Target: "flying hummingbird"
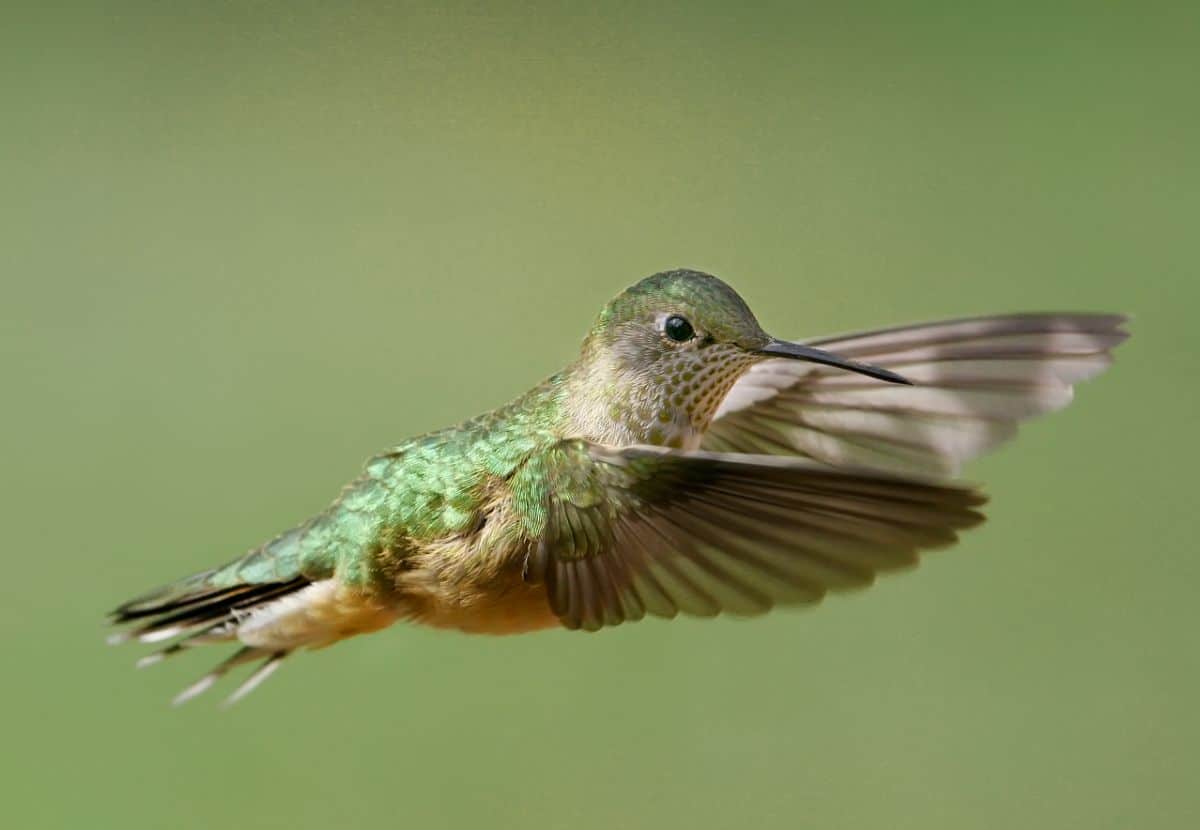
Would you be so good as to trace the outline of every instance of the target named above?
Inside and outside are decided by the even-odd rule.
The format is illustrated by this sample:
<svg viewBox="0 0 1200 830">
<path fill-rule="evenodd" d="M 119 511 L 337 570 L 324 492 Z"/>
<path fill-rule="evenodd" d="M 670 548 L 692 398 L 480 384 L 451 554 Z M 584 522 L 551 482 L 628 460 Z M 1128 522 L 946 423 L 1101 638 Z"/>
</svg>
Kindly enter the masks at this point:
<svg viewBox="0 0 1200 830">
<path fill-rule="evenodd" d="M 185 578 L 119 606 L 113 621 L 133 625 L 110 639 L 169 644 L 138 662 L 144 666 L 202 644 L 236 642 L 241 648 L 175 699 L 179 703 L 201 693 L 237 664 L 260 663 L 229 699 L 246 695 L 298 648 L 319 648 L 402 621 L 475 633 L 508 634 L 558 627 L 593 631 L 650 616 L 758 615 L 777 605 L 813 604 L 828 592 L 867 586 L 878 572 L 912 566 L 920 551 L 947 546 L 982 519 L 980 492 L 950 479 L 963 463 L 1013 436 L 1019 421 L 1066 406 L 1076 384 L 1108 367 L 1112 349 L 1126 338 L 1120 315 L 1056 313 L 1003 315 L 923 324 L 797 343 L 768 336 L 742 298 L 721 279 L 692 270 L 673 270 L 645 278 L 607 303 L 573 363 L 505 406 L 449 428 L 407 440 L 369 460 L 363 473 L 324 511 L 230 563 Z"/>
</svg>

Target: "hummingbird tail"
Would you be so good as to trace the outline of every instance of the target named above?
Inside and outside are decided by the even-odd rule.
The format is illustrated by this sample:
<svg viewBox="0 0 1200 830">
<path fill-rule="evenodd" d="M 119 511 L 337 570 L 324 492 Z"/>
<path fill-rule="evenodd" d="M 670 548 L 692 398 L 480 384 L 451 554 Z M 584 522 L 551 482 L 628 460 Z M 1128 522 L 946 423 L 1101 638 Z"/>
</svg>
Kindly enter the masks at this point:
<svg viewBox="0 0 1200 830">
<path fill-rule="evenodd" d="M 256 584 L 243 584 L 227 587 L 213 586 L 212 577 L 218 571 L 208 571 L 179 581 L 121 605 L 111 614 L 114 624 L 131 624 L 136 626 L 108 637 L 109 644 L 128 642 L 157 643 L 174 640 L 162 648 L 139 659 L 135 666 L 143 669 L 196 646 L 237 641 L 240 622 L 267 605 L 301 590 L 311 584 L 309 580 L 298 576 L 289 580 Z M 202 694 L 233 667 L 262 658 L 262 664 L 226 699 L 227 706 L 239 700 L 255 688 L 272 673 L 290 650 L 246 645 L 182 692 L 172 701 L 177 705 Z"/>
</svg>

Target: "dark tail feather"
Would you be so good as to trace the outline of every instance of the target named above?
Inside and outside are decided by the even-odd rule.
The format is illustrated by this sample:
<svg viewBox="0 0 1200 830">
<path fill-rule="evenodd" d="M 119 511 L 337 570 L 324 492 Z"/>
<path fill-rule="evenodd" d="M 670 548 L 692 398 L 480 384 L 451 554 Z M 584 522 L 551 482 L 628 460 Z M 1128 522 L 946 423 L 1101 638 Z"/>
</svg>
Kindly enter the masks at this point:
<svg viewBox="0 0 1200 830">
<path fill-rule="evenodd" d="M 108 638 L 112 645 L 133 640 L 145 643 L 155 643 L 178 638 L 159 650 L 139 659 L 136 665 L 140 668 L 155 664 L 199 645 L 236 640 L 239 621 L 255 609 L 311 585 L 310 580 L 298 576 L 288 580 L 221 587 L 210 585 L 209 578 L 216 572 L 210 571 L 186 579 L 125 603 L 111 613 L 112 622 L 117 625 L 131 624 L 135 627 L 114 634 Z M 261 659 L 263 663 L 227 698 L 226 705 L 235 703 L 263 682 L 289 652 L 244 646 L 175 697 L 174 704 L 181 704 L 204 692 L 235 666 Z"/>
<path fill-rule="evenodd" d="M 240 585 L 230 588 L 203 588 L 181 596 L 178 592 L 168 593 L 160 602 L 150 598 L 158 594 L 134 600 L 119 607 L 111 613 L 113 624 L 120 625 L 143 621 L 138 627 L 109 636 L 109 643 L 117 644 L 131 640 L 148 643 L 157 642 L 236 619 L 238 615 L 260 605 L 298 590 L 311 583 L 302 576 L 287 581 Z"/>
</svg>

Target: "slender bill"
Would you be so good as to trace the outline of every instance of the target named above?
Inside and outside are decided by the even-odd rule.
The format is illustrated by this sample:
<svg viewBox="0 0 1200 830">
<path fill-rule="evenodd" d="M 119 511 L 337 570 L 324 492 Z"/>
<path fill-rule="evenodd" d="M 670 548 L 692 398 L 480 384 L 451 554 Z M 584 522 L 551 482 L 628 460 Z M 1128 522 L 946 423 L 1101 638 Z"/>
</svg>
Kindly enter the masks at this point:
<svg viewBox="0 0 1200 830">
<path fill-rule="evenodd" d="M 912 382 L 900 375 L 879 367 L 846 359 L 834 353 L 801 344 L 773 339 L 757 352 L 766 356 L 799 360 L 825 365 L 854 372 L 892 383 L 912 385 Z"/>
</svg>

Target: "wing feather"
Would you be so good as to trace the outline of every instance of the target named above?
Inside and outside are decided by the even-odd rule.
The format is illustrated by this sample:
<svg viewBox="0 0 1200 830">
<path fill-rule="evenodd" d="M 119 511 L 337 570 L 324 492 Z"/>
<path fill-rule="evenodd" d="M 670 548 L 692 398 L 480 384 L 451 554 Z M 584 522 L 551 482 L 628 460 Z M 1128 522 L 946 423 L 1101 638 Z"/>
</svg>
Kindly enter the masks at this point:
<svg viewBox="0 0 1200 830">
<path fill-rule="evenodd" d="M 1073 399 L 1073 385 L 1096 376 L 1112 363 L 1112 350 L 1127 338 L 1123 315 L 1053 313 L 1007 315 L 932 323 L 811 341 L 852 360 L 865 361 L 903 374 L 913 386 L 885 384 L 827 367 L 791 360 L 769 360 L 751 367 L 736 383 L 718 409 L 702 444 L 705 449 L 804 456 L 829 464 L 941 475 L 957 473 L 961 464 L 1012 438 L 1021 421 L 1063 408 Z"/>
<path fill-rule="evenodd" d="M 778 604 L 814 603 L 827 592 L 870 585 L 877 573 L 914 566 L 919 551 L 951 545 L 960 531 L 983 520 L 976 509 L 985 500 L 971 488 L 873 471 L 839 470 L 798 459 L 665 450 L 651 447 L 606 448 L 580 441 L 564 441 L 536 469 L 547 500 L 546 523 L 526 565 L 527 578 L 544 582 L 551 607 L 567 627 L 592 630 L 650 616 L 758 615 Z"/>
</svg>

